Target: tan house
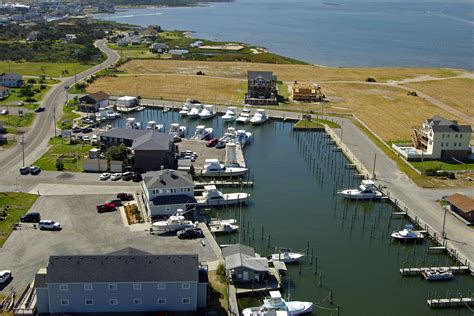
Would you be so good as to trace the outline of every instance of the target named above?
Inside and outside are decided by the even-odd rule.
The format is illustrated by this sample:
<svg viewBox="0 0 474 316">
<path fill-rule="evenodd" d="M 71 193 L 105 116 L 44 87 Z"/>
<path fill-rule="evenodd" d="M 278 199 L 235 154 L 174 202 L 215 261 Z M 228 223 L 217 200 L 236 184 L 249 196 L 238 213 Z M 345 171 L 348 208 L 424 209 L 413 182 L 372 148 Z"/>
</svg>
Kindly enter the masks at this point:
<svg viewBox="0 0 474 316">
<path fill-rule="evenodd" d="M 319 102 L 323 101 L 323 96 L 321 92 L 320 85 L 318 84 L 305 83 L 301 83 L 295 82 L 293 86 L 292 93 L 292 98 L 294 101 L 309 102 Z"/>
</svg>

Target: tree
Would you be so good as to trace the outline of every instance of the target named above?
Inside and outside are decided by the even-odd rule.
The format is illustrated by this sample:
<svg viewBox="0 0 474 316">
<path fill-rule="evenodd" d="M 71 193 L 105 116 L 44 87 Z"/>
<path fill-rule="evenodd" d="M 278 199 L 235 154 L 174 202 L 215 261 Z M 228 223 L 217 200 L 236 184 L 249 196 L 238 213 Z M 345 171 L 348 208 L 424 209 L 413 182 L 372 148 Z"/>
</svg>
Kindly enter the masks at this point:
<svg viewBox="0 0 474 316">
<path fill-rule="evenodd" d="M 130 149 L 125 146 L 124 144 L 121 144 L 117 146 L 112 146 L 108 148 L 105 154 L 106 157 L 108 161 L 116 160 L 120 161 L 124 161 L 127 157 L 127 156 L 130 152 Z"/>
<path fill-rule="evenodd" d="M 31 85 L 29 84 L 25 84 L 21 86 L 20 93 L 28 99 L 32 98 L 35 94 L 35 92 L 33 90 Z"/>
</svg>

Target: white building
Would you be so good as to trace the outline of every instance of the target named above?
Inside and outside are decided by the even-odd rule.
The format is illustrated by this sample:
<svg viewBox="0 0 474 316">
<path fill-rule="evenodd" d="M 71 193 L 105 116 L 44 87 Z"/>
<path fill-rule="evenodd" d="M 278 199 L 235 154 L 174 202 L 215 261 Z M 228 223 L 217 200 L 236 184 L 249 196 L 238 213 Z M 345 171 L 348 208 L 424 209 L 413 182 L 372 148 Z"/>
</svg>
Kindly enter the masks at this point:
<svg viewBox="0 0 474 316">
<path fill-rule="evenodd" d="M 437 160 L 454 161 L 452 160 L 466 161 L 471 153 L 470 140 L 471 140 L 472 128 L 470 125 L 461 125 L 456 121 L 448 120 L 439 116 L 434 116 L 433 118 L 425 120 L 422 126 L 414 129 L 412 138 L 414 147 L 408 147 L 394 144 L 392 147 L 408 160 Z"/>
<path fill-rule="evenodd" d="M 175 213 L 178 209 L 191 210 L 195 208 L 196 200 L 194 197 L 194 183 L 190 175 L 185 172 L 174 170 L 166 169 L 164 170 L 148 172 L 143 175 L 142 187 L 146 201 L 145 202 L 150 217 L 160 217 L 169 216 Z"/>
</svg>

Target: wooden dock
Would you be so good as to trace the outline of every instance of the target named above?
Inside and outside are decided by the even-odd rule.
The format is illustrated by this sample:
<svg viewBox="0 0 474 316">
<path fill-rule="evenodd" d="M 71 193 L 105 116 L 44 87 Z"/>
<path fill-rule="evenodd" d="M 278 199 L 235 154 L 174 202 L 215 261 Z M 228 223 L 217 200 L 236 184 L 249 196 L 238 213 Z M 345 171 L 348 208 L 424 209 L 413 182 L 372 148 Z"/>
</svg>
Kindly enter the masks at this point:
<svg viewBox="0 0 474 316">
<path fill-rule="evenodd" d="M 465 307 L 474 306 L 474 301 L 472 297 L 452 297 L 454 298 L 433 299 L 431 299 L 427 300 L 427 303 L 430 308 L 437 308 L 458 307 Z"/>
<path fill-rule="evenodd" d="M 219 188 L 220 187 L 253 187 L 254 183 L 253 181 L 249 181 L 243 180 L 239 181 L 235 180 L 234 181 L 230 180 L 210 180 L 212 181 L 200 182 L 195 182 L 195 186 L 199 191 L 199 188 L 203 188 L 206 185 L 214 185 Z"/>
<path fill-rule="evenodd" d="M 446 269 L 450 270 L 453 274 L 463 274 L 471 272 L 468 266 L 452 266 L 450 267 L 430 267 L 410 268 L 401 268 L 399 273 L 403 276 L 407 276 L 420 275 L 422 271 L 429 269 Z"/>
</svg>

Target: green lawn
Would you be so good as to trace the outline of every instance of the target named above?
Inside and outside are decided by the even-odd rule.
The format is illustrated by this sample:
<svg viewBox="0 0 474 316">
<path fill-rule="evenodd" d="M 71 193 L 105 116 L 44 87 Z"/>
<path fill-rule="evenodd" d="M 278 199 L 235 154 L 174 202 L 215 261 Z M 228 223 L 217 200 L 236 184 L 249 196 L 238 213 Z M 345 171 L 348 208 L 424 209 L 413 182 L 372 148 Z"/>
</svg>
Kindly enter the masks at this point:
<svg viewBox="0 0 474 316">
<path fill-rule="evenodd" d="M 474 170 L 474 163 L 456 164 L 452 164 L 444 162 L 438 161 L 424 161 L 423 163 L 419 162 L 411 162 L 412 165 L 419 170 L 423 172 L 427 170 L 427 169 L 446 170 Z"/>
<path fill-rule="evenodd" d="M 316 118 L 312 118 L 312 121 L 301 120 L 297 122 L 294 126 L 294 127 L 299 128 L 318 128 L 323 127 L 324 124 L 331 128 L 340 128 L 339 124 L 335 122 L 328 120 Z"/>
<path fill-rule="evenodd" d="M 0 246 L 4 246 L 3 245 L 13 230 L 12 225 L 15 223 L 19 222 L 20 217 L 26 213 L 31 207 L 36 200 L 38 196 L 36 195 L 24 193 L 0 193 L 0 212 L 2 212 L 6 209 L 8 215 L 5 220 L 0 221 Z"/>
<path fill-rule="evenodd" d="M 73 112 L 75 110 L 77 110 L 77 106 L 73 106 L 69 105 L 70 106 L 64 106 L 63 109 L 63 114 L 59 121 L 57 123 L 57 127 L 63 130 L 66 129 L 71 129 L 73 126 L 73 120 L 81 117 L 81 115 Z"/>
<path fill-rule="evenodd" d="M 36 76 L 44 75 L 48 77 L 57 77 L 72 76 L 75 72 L 79 73 L 93 66 L 91 65 L 76 63 L 53 63 L 31 62 L 6 62 L 2 61 L 0 64 L 0 73 L 16 72 L 23 75 Z M 67 70 L 69 74 L 63 75 L 62 72 L 63 70 Z"/>
<path fill-rule="evenodd" d="M 46 153 L 33 164 L 39 166 L 43 170 L 56 171 L 56 160 L 60 154 L 74 154 L 79 155 L 79 160 L 76 162 L 71 162 L 63 161 L 64 165 L 64 170 L 68 171 L 77 172 L 81 172 L 83 171 L 81 159 L 87 154 L 90 149 L 94 148 L 93 146 L 86 144 L 82 144 L 82 143 L 74 145 L 67 144 L 62 142 L 62 138 L 58 137 L 57 138 L 53 138 L 48 142 L 51 146 L 47 153 Z"/>
<path fill-rule="evenodd" d="M 28 98 L 24 96 L 17 96 L 17 94 L 22 89 L 18 88 L 16 89 L 10 89 L 10 95 L 6 98 L 0 101 L 0 105 L 3 104 L 18 105 L 16 104 L 20 101 L 26 102 L 24 101 Z M 40 91 L 39 92 L 35 94 L 32 98 L 37 101 L 40 101 L 47 92 L 52 87 L 47 85 L 45 89 L 40 89 L 40 84 L 34 84 L 32 89 L 37 89 Z"/>
<path fill-rule="evenodd" d="M 4 122 L 7 127 L 9 126 L 16 127 L 27 127 L 31 125 L 34 119 L 34 113 L 25 113 L 22 117 L 15 115 L 4 115 L 0 116 L 0 121 Z"/>
</svg>

